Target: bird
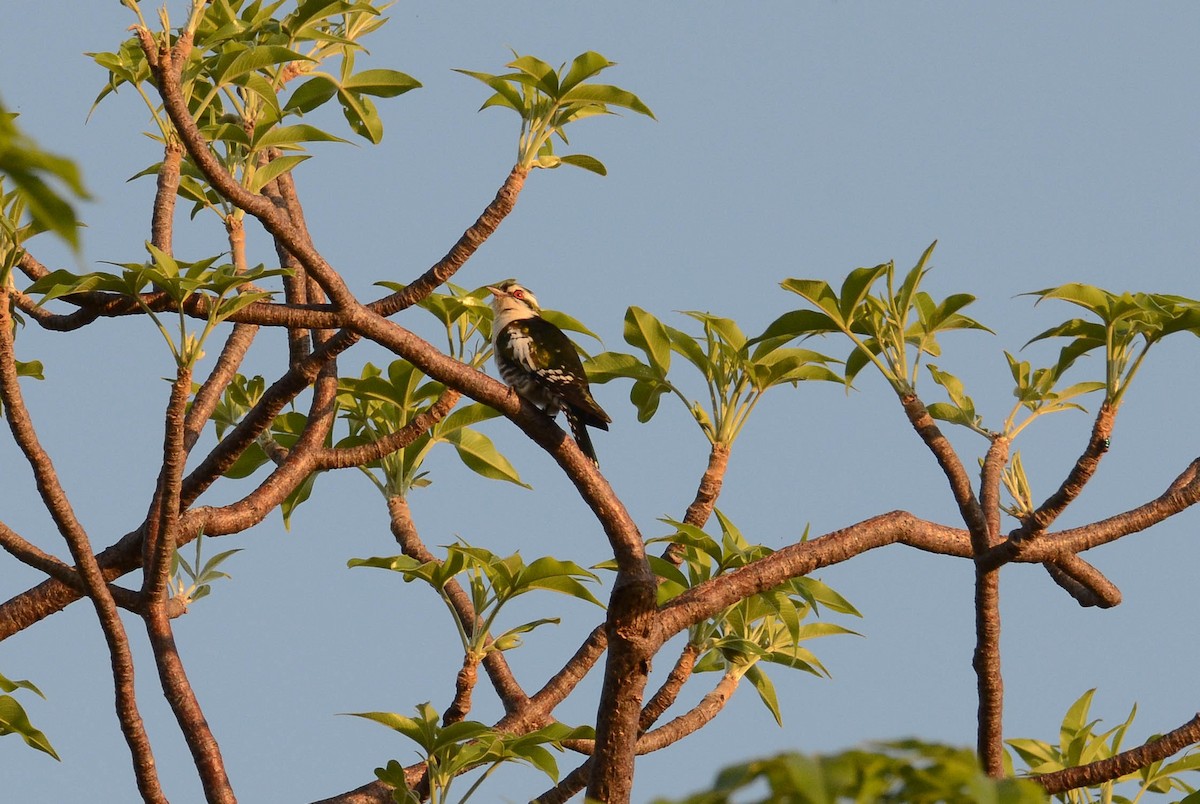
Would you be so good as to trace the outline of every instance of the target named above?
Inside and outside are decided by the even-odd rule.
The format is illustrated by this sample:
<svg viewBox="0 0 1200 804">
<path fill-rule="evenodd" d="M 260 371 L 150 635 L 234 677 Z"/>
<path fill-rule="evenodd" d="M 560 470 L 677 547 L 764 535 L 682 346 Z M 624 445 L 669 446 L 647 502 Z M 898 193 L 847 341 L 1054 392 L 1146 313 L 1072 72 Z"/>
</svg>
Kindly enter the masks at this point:
<svg viewBox="0 0 1200 804">
<path fill-rule="evenodd" d="M 577 348 L 562 330 L 542 317 L 540 305 L 533 293 L 512 279 L 486 288 L 492 294 L 491 305 L 493 312 L 493 357 L 501 377 L 518 395 L 553 418 L 560 409 L 564 412 L 573 437 L 581 450 L 594 464 L 599 465 L 587 428 L 589 426 L 607 431 L 611 418 L 594 399 Z"/>
</svg>

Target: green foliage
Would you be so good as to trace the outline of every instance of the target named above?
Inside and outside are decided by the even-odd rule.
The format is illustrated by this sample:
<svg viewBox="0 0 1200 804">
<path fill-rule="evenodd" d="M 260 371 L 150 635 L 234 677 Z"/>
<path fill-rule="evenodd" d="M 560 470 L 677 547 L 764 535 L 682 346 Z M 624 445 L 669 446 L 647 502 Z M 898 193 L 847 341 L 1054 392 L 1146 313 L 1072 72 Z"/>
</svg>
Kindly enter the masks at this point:
<svg viewBox="0 0 1200 804">
<path fill-rule="evenodd" d="M 437 712 L 429 703 L 417 705 L 417 717 L 381 712 L 350 713 L 354 716 L 377 722 L 399 733 L 419 746 L 421 759 L 426 763 L 429 783 L 429 801 L 433 804 L 448 802 L 451 785 L 456 777 L 473 769 L 486 767 L 483 774 L 458 802 L 466 801 L 486 778 L 502 763 L 515 761 L 538 768 L 556 783 L 559 777 L 557 762 L 546 745 L 561 751 L 564 739 L 594 739 L 594 731 L 587 727 L 569 727 L 557 722 L 523 735 L 501 733 L 477 721 L 461 721 L 444 727 L 440 725 Z M 408 787 L 402 764 L 392 759 L 385 768 L 376 768 L 377 777 L 395 788 L 393 799 L 401 804 L 418 804 L 422 799 Z"/>
<path fill-rule="evenodd" d="M 22 705 L 12 695 L 4 694 L 0 696 L 0 736 L 17 735 L 29 746 L 45 753 L 57 760 L 60 758 L 44 734 L 32 725 Z M 0 692 L 9 693 L 22 689 L 31 691 L 44 699 L 44 695 L 32 682 L 25 680 L 11 680 L 0 673 Z"/>
<path fill-rule="evenodd" d="M 508 602 L 521 595 L 537 590 L 558 592 L 603 607 L 583 582 L 598 580 L 597 576 L 573 562 L 542 556 L 527 565 L 518 552 L 502 558 L 484 549 L 462 544 L 453 544 L 446 547 L 446 559 L 422 562 L 405 555 L 350 560 L 347 566 L 383 568 L 400 573 L 407 582 L 419 580 L 430 585 L 439 595 L 450 610 L 466 653 L 479 659 L 492 650 L 507 650 L 521 646 L 521 635 L 545 624 L 557 624 L 558 618 L 543 618 L 513 627 L 489 640 L 497 615 Z M 449 581 L 460 576 L 468 592 L 476 615 L 476 623 L 465 623 L 460 620 L 445 588 Z"/>
<path fill-rule="evenodd" d="M 205 561 L 202 557 L 202 549 L 203 535 L 195 540 L 194 556 L 191 562 L 184 558 L 181 552 L 177 549 L 172 556 L 169 590 L 171 596 L 181 601 L 185 607 L 211 593 L 211 583 L 221 579 L 229 579 L 229 575 L 217 568 L 227 559 L 241 550 L 233 549 L 220 552 Z"/>
<path fill-rule="evenodd" d="M 300 0 L 293 11 L 277 19 L 282 2 L 264 4 L 259 0 L 218 0 L 196 4 L 186 27 L 194 33 L 192 50 L 181 74 L 181 90 L 191 112 L 225 170 L 250 192 L 256 192 L 309 157 L 299 152 L 312 142 L 345 142 L 341 138 L 312 125 L 288 123 L 335 99 L 352 131 L 376 145 L 383 137 L 383 123 L 371 98 L 392 98 L 421 86 L 412 76 L 390 69 L 355 70 L 355 56 L 364 49 L 359 40 L 388 21 L 381 14 L 388 4 L 326 0 Z M 127 85 L 133 87 L 149 108 L 160 142 L 176 144 L 176 135 L 167 116 L 150 92 L 151 71 L 136 37 L 129 38 L 117 51 L 87 54 L 108 73 L 108 80 L 94 101 L 93 110 L 108 95 Z M 189 157 L 181 167 L 179 195 L 193 202 L 192 217 L 206 207 L 225 219 L 242 217 L 244 213 L 212 189 Z M 307 77 L 283 100 L 289 83 L 302 76 Z M 136 175 L 155 175 L 160 167 L 157 163 Z M 146 27 L 136 3 L 130 2 L 142 27 Z M 332 72 L 317 69 L 328 62 L 335 62 Z"/>
<path fill-rule="evenodd" d="M 482 476 L 525 486 L 513 465 L 495 448 L 492 440 L 471 426 L 498 415 L 494 410 L 479 403 L 473 403 L 458 409 L 418 436 L 408 445 L 360 467 L 385 496 L 406 495 L 412 489 L 429 484 L 423 465 L 433 445 L 442 442 L 452 445 L 465 465 Z M 341 416 L 350 433 L 338 441 L 336 447 L 353 447 L 377 441 L 409 424 L 417 415 L 429 409 L 446 388 L 442 384 L 431 380 L 405 360 L 395 360 L 387 368 L 386 378 L 381 370 L 368 362 L 359 378 L 342 378 L 339 383 L 338 405 Z"/>
<path fill-rule="evenodd" d="M 53 271 L 30 285 L 26 292 L 42 295 L 41 304 L 68 294 L 97 291 L 105 291 L 126 296 L 134 300 L 153 321 L 165 340 L 179 366 L 192 367 L 204 354 L 202 346 L 217 324 L 252 303 L 270 298 L 271 293 L 256 288 L 253 283 L 266 278 L 288 274 L 285 269 L 267 269 L 263 264 L 243 272 L 230 262 L 214 266 L 220 256 L 211 257 L 193 262 L 179 260 L 147 241 L 144 246 L 151 256 L 147 262 L 116 264 L 123 269 L 120 274 L 101 272 L 78 275 L 64 269 Z M 161 292 L 176 306 L 178 339 L 172 334 L 142 294 L 148 292 Z M 208 295 L 209 313 L 200 334 L 190 333 L 189 320 L 183 309 L 185 303 L 196 294 Z"/>
<path fill-rule="evenodd" d="M 594 83 L 589 80 L 616 63 L 590 50 L 576 57 L 568 69 L 564 63 L 557 71 L 549 64 L 533 56 L 521 56 L 514 51 L 515 59 L 506 65 L 513 72 L 493 74 L 460 69 L 456 71 L 481 81 L 494 91 L 481 108 L 498 107 L 514 110 L 522 120 L 517 163 L 521 167 L 555 168 L 563 164 L 570 164 L 606 176 L 606 167 L 598 160 L 585 154 L 555 155 L 552 138 L 556 136 L 565 144 L 569 143 L 563 130 L 570 124 L 589 117 L 613 113 L 611 108 L 623 108 L 654 118 L 653 112 L 635 95 L 616 86 Z"/>
<path fill-rule="evenodd" d="M 1106 388 L 1102 382 L 1083 382 L 1074 384 L 1061 391 L 1054 390 L 1066 366 L 1031 369 L 1030 363 L 1018 360 L 1006 351 L 1005 353 L 1015 384 L 1014 394 L 1018 401 L 1005 421 L 1004 431 L 1012 438 L 1039 416 L 1049 413 L 1072 409 L 1083 410 L 1081 406 L 1072 400 L 1089 393 Z M 1023 408 L 1030 412 L 1022 422 L 1016 424 L 1016 415 Z"/>
<path fill-rule="evenodd" d="M 682 401 L 710 442 L 729 444 L 735 440 L 764 393 L 772 387 L 808 380 L 842 381 L 828 366 L 832 358 L 804 349 L 786 347 L 789 337 L 780 338 L 763 335 L 749 340 L 733 320 L 691 310 L 684 314 L 701 323 L 702 334 L 699 338 L 663 324 L 657 317 L 637 307 L 629 307 L 625 316 L 624 339 L 645 354 L 645 361 L 626 353 L 604 352 L 585 362 L 591 382 L 602 383 L 621 378 L 634 380 L 629 397 L 638 410 L 638 421 L 646 422 L 656 414 L 662 396 L 669 392 Z M 701 373 L 707 387 L 708 405 L 689 398 L 669 376 L 672 354 L 679 355 Z"/>
<path fill-rule="evenodd" d="M 0 209 L 0 280 L 4 279 L 19 257 L 18 248 L 22 240 L 39 232 L 50 231 L 63 239 L 74 249 L 79 249 L 78 222 L 75 211 L 67 197 L 89 199 L 77 166 L 69 159 L 46 152 L 24 134 L 15 122 L 17 115 L 9 112 L 0 103 Z M 4 183 L 7 179 L 12 189 L 5 193 Z"/>
<path fill-rule="evenodd" d="M 1061 349 L 1054 374 L 1060 375 L 1080 357 L 1094 350 L 1104 350 L 1106 402 L 1114 407 L 1118 405 L 1150 348 L 1168 335 L 1185 331 L 1200 336 L 1200 302 L 1174 295 L 1123 292 L 1119 294 L 1088 285 L 1072 283 L 1027 294 L 1038 297 L 1038 303 L 1047 299 L 1058 299 L 1083 308 L 1100 321 L 1072 319 L 1048 329 L 1031 339 L 1029 343 L 1049 338 L 1068 338 L 1069 342 Z"/>
<path fill-rule="evenodd" d="M 1041 804 L 1048 799 L 1042 789 L 1030 781 L 1014 779 L 992 780 L 985 775 L 972 751 L 914 740 L 874 744 L 866 749 L 854 749 L 827 756 L 813 756 L 791 753 L 727 767 L 717 775 L 713 789 L 670 802 L 660 799 L 655 804 L 714 804 L 786 802 L 790 804 L 834 804 L 838 802 L 916 804 Z M 764 782 L 769 793 L 766 798 L 748 798 L 744 793 L 749 789 L 760 790 Z"/>
<path fill-rule="evenodd" d="M 942 353 L 937 338 L 940 333 L 962 329 L 990 330 L 960 312 L 976 298 L 968 294 L 954 294 L 939 302 L 920 289 L 921 282 L 930 269 L 928 264 L 936 244 L 935 240 L 898 285 L 894 262 L 856 269 L 848 275 L 837 292 L 825 281 L 793 278 L 780 283 L 783 288 L 804 298 L 815 310 L 798 310 L 786 313 L 771 324 L 760 338 L 764 340 L 801 338 L 840 331 L 855 344 L 845 363 L 845 382 L 848 387 L 867 364 L 874 365 L 900 397 L 914 394 L 922 356 L 937 357 Z M 966 414 L 964 420 L 973 420 L 973 415 Z M 875 290 L 882 280 L 883 289 Z"/>
<path fill-rule="evenodd" d="M 828 635 L 856 633 L 838 625 L 825 622 L 803 622 L 811 615 L 819 615 L 821 606 L 843 615 L 862 616 L 848 601 L 830 587 L 815 578 L 799 577 L 734 604 L 715 616 L 689 628 L 689 643 L 700 650 L 694 672 L 722 672 L 749 680 L 775 719 L 782 725 L 782 715 L 773 685 L 759 663 L 773 663 L 819 675 L 829 675 L 817 657 L 800 643 Z M 772 554 L 768 547 L 749 544 L 738 528 L 719 510 L 715 512 L 722 533 L 719 540 L 698 527 L 669 519 L 665 520 L 676 532 L 649 541 L 677 544 L 682 560 L 679 567 L 663 559 L 651 557 L 651 565 L 661 578 L 658 591 L 660 605 L 699 584 L 752 563 Z M 615 566 L 607 561 L 606 569 Z"/>
<path fill-rule="evenodd" d="M 1107 731 L 1096 732 L 1100 719 L 1089 719 L 1089 712 L 1095 689 L 1090 689 L 1074 702 L 1065 715 L 1060 728 L 1060 736 L 1058 745 L 1031 739 L 1012 739 L 1005 741 L 1026 765 L 1029 774 L 1038 775 L 1057 771 L 1106 759 L 1120 753 L 1122 742 L 1136 714 L 1136 703 L 1124 722 Z M 1186 792 L 1189 804 L 1197 800 L 1196 787 L 1183 781 L 1180 776 L 1183 772 L 1200 770 L 1200 750 L 1194 747 L 1174 761 L 1159 761 L 1115 780 L 1091 787 L 1071 790 L 1056 796 L 1057 800 L 1078 804 L 1100 800 L 1108 804 L 1133 804 L 1147 792 L 1164 793 L 1174 790 Z M 1138 790 L 1132 799 L 1115 793 L 1115 786 L 1124 782 L 1138 783 Z"/>
</svg>

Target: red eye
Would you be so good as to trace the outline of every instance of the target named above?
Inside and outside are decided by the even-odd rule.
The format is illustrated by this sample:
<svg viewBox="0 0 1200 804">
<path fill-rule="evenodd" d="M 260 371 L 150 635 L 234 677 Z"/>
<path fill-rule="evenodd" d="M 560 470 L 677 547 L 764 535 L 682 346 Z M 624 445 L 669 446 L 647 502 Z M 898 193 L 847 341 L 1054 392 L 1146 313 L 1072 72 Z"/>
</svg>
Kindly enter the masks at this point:
<svg viewBox="0 0 1200 804">
<path fill-rule="evenodd" d="M 517 289 L 512 292 L 513 297 L 520 299 L 525 299 L 525 292 L 521 289 Z"/>
</svg>

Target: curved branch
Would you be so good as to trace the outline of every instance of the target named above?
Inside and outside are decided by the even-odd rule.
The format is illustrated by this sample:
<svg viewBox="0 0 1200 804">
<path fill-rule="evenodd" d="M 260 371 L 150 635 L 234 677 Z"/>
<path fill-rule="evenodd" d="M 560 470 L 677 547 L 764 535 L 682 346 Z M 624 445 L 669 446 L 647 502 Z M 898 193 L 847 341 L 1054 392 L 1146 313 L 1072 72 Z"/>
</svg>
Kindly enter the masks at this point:
<svg viewBox="0 0 1200 804">
<path fill-rule="evenodd" d="M 861 553 L 887 545 L 901 543 L 927 551 L 965 558 L 972 557 L 969 536 L 963 530 L 950 528 L 920 519 L 907 512 L 893 511 L 810 540 L 789 545 L 758 561 L 695 586 L 666 603 L 660 610 L 657 635 L 664 640 L 690 626 L 717 614 L 737 601 L 772 588 L 791 578 L 806 575 L 818 569 L 845 561 Z"/>
<path fill-rule="evenodd" d="M 1120 590 L 1097 569 L 1078 555 L 1073 554 L 1042 564 L 1053 581 L 1076 600 L 1083 607 L 1111 608 L 1121 603 L 1122 597 Z"/>
</svg>

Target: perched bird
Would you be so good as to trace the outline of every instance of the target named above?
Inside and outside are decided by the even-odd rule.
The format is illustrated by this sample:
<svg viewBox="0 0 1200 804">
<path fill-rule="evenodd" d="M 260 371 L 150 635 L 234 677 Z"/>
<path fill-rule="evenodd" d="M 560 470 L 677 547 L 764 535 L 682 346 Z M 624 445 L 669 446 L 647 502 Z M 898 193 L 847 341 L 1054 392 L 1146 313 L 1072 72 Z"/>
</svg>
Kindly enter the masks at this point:
<svg viewBox="0 0 1200 804">
<path fill-rule="evenodd" d="M 494 359 L 501 377 L 519 396 L 535 405 L 552 417 L 561 409 L 564 413 L 574 438 L 583 453 L 599 465 L 586 426 L 607 430 L 611 419 L 594 399 L 576 347 L 558 327 L 542 318 L 537 298 L 527 289 L 511 279 L 488 289 L 492 293 Z"/>
</svg>

